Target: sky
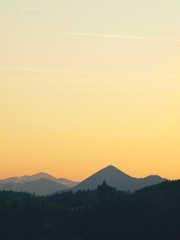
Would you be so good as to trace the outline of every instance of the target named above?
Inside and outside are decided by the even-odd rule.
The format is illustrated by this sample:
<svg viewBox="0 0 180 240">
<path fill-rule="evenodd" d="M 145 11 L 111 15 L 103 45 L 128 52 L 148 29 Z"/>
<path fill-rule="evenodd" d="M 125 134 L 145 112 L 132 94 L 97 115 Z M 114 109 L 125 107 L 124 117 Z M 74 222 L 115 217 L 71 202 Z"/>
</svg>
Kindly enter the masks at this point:
<svg viewBox="0 0 180 240">
<path fill-rule="evenodd" d="M 36 173 L 44 171 L 58 177 L 63 177 L 80 181 L 108 165 L 113 165 L 130 175 L 136 177 L 144 177 L 150 174 L 156 174 L 169 179 L 180 179 L 180 13 L 180 0 L 174 0 L 82 0 L 0 0 L 0 134 L 0 179 L 10 177 Z"/>
</svg>

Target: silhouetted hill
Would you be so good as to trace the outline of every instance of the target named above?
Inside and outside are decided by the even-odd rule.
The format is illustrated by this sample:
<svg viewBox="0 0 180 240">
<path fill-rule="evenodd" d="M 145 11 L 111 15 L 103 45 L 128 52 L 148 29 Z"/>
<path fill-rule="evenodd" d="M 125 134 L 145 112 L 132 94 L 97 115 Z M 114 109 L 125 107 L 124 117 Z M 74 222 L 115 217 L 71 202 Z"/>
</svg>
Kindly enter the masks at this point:
<svg viewBox="0 0 180 240">
<path fill-rule="evenodd" d="M 149 176 L 145 178 L 135 178 L 128 175 L 113 166 L 108 166 L 89 177 L 80 183 L 75 187 L 71 190 L 75 191 L 82 190 L 87 190 L 87 189 L 91 190 L 97 188 L 97 186 L 101 184 L 105 180 L 109 186 L 115 187 L 118 190 L 127 191 L 131 191 L 131 192 L 144 187 L 147 186 L 159 183 L 166 180 L 158 176 Z"/>
<path fill-rule="evenodd" d="M 89 191 L 79 191 L 74 193 L 70 191 L 55 194 L 50 196 L 39 197 L 26 193 L 0 191 L 0 233 L 1 239 L 6 240 L 16 239 L 21 240 L 45 240 L 49 239 L 58 240 L 97 240 L 101 239 L 106 240 L 130 240 L 134 239 L 141 240 L 179 240 L 180 232 L 179 223 L 180 225 L 180 180 L 159 183 L 159 184 L 147 187 L 130 194 L 126 192 L 118 191 L 114 188 L 107 185 L 105 181 L 94 190 Z"/>
</svg>

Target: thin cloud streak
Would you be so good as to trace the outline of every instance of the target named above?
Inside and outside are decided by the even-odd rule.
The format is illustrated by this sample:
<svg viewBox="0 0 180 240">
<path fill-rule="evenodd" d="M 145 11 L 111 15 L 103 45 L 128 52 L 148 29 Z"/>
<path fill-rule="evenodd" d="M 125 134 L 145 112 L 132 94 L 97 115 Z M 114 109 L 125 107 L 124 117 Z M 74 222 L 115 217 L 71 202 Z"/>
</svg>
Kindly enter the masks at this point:
<svg viewBox="0 0 180 240">
<path fill-rule="evenodd" d="M 128 39 L 143 40 L 148 40 L 163 41 L 176 42 L 180 42 L 180 39 L 170 38 L 166 38 L 150 37 L 136 36 L 120 35 L 103 34 L 89 33 L 72 32 L 59 32 L 59 34 L 65 35 L 84 36 L 93 37 L 110 38 Z"/>
<path fill-rule="evenodd" d="M 133 79 L 136 77 L 138 79 L 146 78 L 147 80 L 147 74 L 133 74 L 135 73 L 130 74 L 129 72 L 120 73 L 114 72 L 102 72 L 96 71 L 98 72 L 93 72 L 79 71 L 81 72 L 75 71 L 63 71 L 55 69 L 39 68 L 22 67 L 4 66 L 0 66 L 0 71 L 10 71 L 27 72 L 42 73 L 57 74 L 74 75 L 81 76 L 85 77 L 84 76 L 96 77 L 96 76 L 106 78 L 112 77 L 112 76 L 116 78 Z M 180 76 L 177 74 L 172 74 L 168 75 L 166 74 L 165 76 L 160 74 L 150 74 L 149 76 L 148 74 L 148 79 L 153 79 L 155 78 L 164 79 L 166 75 L 166 79 L 168 79 L 175 80 L 180 78 Z"/>
<path fill-rule="evenodd" d="M 59 71 L 49 69 L 37 68 L 20 67 L 14 67 L 0 66 L 0 70 L 7 71 L 18 71 L 37 72 L 52 73 L 58 73 Z"/>
<path fill-rule="evenodd" d="M 22 10 L 43 10 L 48 8 L 19 8 Z"/>
<path fill-rule="evenodd" d="M 93 76 L 100 75 L 104 76 L 105 75 L 110 75 L 115 73 L 109 72 L 80 72 L 76 71 L 78 72 L 68 71 L 62 71 L 54 69 L 41 68 L 37 68 L 21 67 L 5 66 L 0 66 L 0 71 L 15 71 L 32 72 L 48 73 L 57 74 L 67 74 L 80 75 L 85 76 L 83 75 L 88 75 Z M 119 76 L 118 74 L 115 75 Z"/>
<path fill-rule="evenodd" d="M 108 92 L 143 92 L 143 89 L 139 89 L 127 88 L 128 89 L 122 88 L 96 88 L 88 87 L 90 88 L 85 87 L 79 88 L 73 87 L 75 88 L 62 88 L 65 90 L 69 89 L 73 90 L 77 90 L 84 91 L 84 90 L 91 91 Z"/>
</svg>

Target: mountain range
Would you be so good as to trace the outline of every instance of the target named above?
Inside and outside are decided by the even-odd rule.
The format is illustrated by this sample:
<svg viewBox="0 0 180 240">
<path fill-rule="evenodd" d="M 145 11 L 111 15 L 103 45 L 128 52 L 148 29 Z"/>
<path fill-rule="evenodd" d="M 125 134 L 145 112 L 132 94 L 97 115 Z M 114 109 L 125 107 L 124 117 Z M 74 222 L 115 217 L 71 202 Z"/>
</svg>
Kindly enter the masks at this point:
<svg viewBox="0 0 180 240">
<path fill-rule="evenodd" d="M 67 190 L 77 185 L 79 182 L 72 181 L 64 178 L 56 178 L 46 173 L 41 172 L 31 176 L 27 175 L 20 177 L 15 177 L 9 178 L 2 180 L 0 180 L 0 190 L 4 190 L 20 192 L 25 192 L 34 193 L 38 195 L 45 195 L 53 193 L 58 191 Z"/>
<path fill-rule="evenodd" d="M 118 190 L 127 191 L 133 192 L 144 187 L 156 184 L 168 180 L 156 175 L 151 175 L 144 178 L 138 178 L 132 177 L 126 174 L 113 166 L 107 166 L 89 177 L 83 181 L 79 183 L 80 182 L 75 182 L 67 179 L 61 178 L 56 178 L 46 173 L 40 172 L 42 173 L 35 174 L 31 176 L 27 175 L 20 177 L 14 177 L 2 180 L 0 180 L 0 190 L 10 190 L 19 192 L 21 191 L 25 192 L 34 193 L 37 195 L 45 195 L 50 194 L 64 190 L 71 190 L 75 192 L 79 190 L 91 190 L 96 189 L 98 185 L 100 185 L 104 180 L 110 186 L 114 187 Z"/>
</svg>

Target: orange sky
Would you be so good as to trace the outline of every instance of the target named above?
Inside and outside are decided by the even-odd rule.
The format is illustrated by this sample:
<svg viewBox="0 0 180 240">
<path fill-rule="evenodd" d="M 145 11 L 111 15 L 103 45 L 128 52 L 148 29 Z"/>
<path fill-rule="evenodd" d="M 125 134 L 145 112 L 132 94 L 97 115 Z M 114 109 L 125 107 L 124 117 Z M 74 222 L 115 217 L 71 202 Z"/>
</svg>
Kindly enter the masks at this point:
<svg viewBox="0 0 180 240">
<path fill-rule="evenodd" d="M 59 2 L 32 0 L 30 5 L 25 0 L 19 0 L 10 4 L 6 2 L 0 4 L 0 22 L 2 26 L 2 36 L 0 40 L 0 133 L 0 179 L 8 177 L 36 173 L 42 171 L 49 173 L 57 177 L 63 177 L 80 181 L 107 165 L 113 165 L 134 177 L 142 177 L 152 174 L 157 174 L 170 179 L 180 179 L 180 67 L 180 30 L 179 1 L 174 0 L 168 3 L 162 0 L 149 2 L 138 0 L 135 5 L 133 0 L 121 1 L 115 0 L 111 1 L 105 0 L 86 2 L 76 1 Z"/>
</svg>

